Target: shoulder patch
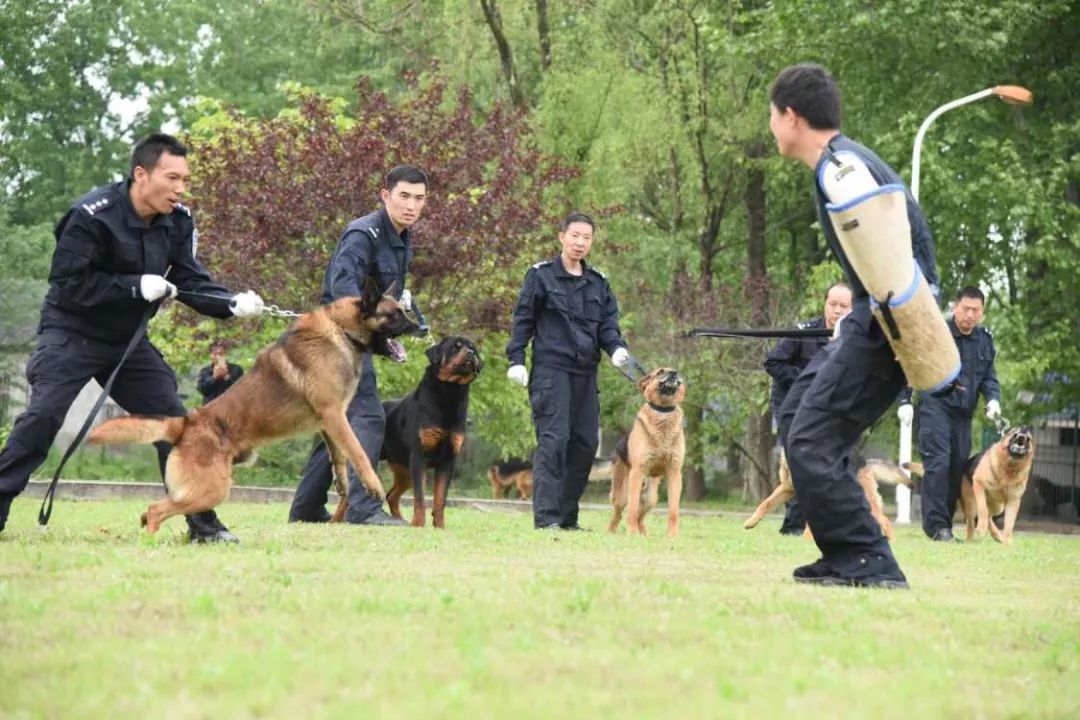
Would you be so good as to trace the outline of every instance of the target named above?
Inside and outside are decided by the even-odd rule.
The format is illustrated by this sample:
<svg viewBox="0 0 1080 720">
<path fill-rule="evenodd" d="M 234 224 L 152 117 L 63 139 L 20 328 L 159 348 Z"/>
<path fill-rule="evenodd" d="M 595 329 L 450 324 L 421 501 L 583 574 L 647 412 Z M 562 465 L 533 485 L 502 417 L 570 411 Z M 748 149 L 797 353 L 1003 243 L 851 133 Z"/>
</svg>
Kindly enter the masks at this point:
<svg viewBox="0 0 1080 720">
<path fill-rule="evenodd" d="M 363 228 L 362 231 L 369 235 L 373 240 L 378 240 L 379 236 L 379 229 L 376 227 L 369 227 L 367 228 Z"/>
<path fill-rule="evenodd" d="M 586 265 L 587 269 L 602 278 L 602 279 L 607 280 L 607 276 L 604 273 L 594 266 L 590 265 Z"/>
<path fill-rule="evenodd" d="M 91 216 L 104 209 L 112 205 L 113 199 L 107 195 L 103 195 L 81 204 L 80 207 Z"/>
<path fill-rule="evenodd" d="M 549 259 L 548 260 L 544 260 L 536 263 L 532 265 L 532 269 L 538 269 L 545 266 L 549 265 L 553 262 Z"/>
<path fill-rule="evenodd" d="M 197 229 L 193 228 L 192 232 L 191 245 L 191 253 L 193 258 L 197 256 L 198 243 L 199 237 L 199 233 Z"/>
<path fill-rule="evenodd" d="M 796 324 L 796 328 L 799 329 L 807 329 L 810 327 L 810 323 L 805 321 L 803 322 L 799 322 Z"/>
<path fill-rule="evenodd" d="M 991 338 L 993 338 L 993 334 L 989 327 L 985 326 L 979 326 L 979 327 L 985 334 Z"/>
</svg>

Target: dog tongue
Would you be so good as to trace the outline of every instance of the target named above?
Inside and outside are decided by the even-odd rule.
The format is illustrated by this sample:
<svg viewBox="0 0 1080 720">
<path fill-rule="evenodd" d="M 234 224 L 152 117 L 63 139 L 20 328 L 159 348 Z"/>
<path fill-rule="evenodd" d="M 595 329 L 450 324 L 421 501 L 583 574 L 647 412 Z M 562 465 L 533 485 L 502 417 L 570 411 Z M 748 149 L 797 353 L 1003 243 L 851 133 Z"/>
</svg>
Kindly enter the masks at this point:
<svg viewBox="0 0 1080 720">
<path fill-rule="evenodd" d="M 406 358 L 406 352 L 403 345 L 399 341 L 392 339 L 387 339 L 387 346 L 391 359 L 396 362 L 405 362 Z"/>
</svg>

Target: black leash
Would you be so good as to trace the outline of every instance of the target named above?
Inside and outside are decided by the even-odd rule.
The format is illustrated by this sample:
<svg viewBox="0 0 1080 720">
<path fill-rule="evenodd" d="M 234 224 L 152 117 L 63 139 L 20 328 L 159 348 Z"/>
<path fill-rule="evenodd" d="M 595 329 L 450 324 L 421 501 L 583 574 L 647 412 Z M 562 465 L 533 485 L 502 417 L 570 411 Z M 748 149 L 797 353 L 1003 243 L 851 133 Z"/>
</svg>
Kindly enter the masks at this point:
<svg viewBox="0 0 1080 720">
<path fill-rule="evenodd" d="M 754 329 L 714 328 L 693 328 L 686 333 L 690 337 L 710 337 L 740 339 L 745 338 L 816 338 L 831 337 L 834 331 L 824 328 L 810 328 L 804 329 L 800 328 Z"/>
<path fill-rule="evenodd" d="M 138 327 L 113 371 L 105 384 L 101 393 L 76 436 L 64 454 L 45 493 L 38 517 L 38 522 L 41 527 L 47 526 L 52 513 L 54 496 L 63 467 L 82 441 L 108 396 L 114 381 L 120 369 L 135 347 L 141 340 L 145 334 L 149 322 L 159 304 L 155 302 L 148 304 Z"/>
</svg>

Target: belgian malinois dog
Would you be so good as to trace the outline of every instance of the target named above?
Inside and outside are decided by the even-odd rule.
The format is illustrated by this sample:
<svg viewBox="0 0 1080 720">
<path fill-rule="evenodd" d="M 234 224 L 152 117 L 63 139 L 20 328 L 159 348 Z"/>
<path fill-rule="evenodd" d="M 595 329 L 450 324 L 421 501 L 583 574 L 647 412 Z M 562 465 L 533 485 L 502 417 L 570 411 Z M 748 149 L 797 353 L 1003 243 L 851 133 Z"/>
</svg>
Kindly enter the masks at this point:
<svg viewBox="0 0 1080 720">
<path fill-rule="evenodd" d="M 219 397 L 181 417 L 121 417 L 102 424 L 88 436 L 91 444 L 168 442 L 174 446 L 166 464 L 167 499 L 151 504 L 140 521 L 153 534 L 169 516 L 207 511 L 227 499 L 232 484 L 232 465 L 251 460 L 259 446 L 300 433 L 322 431 L 329 452 L 340 500 L 332 521 L 339 522 L 344 518 L 347 496 L 346 458 L 351 463 L 369 492 L 382 499 L 385 490 L 348 422 L 345 411 L 357 391 L 364 353 L 374 353 L 402 361 L 406 353 L 395 337 L 419 333 L 419 326 L 406 316 L 402 307 L 389 293 L 379 296 L 375 283 L 369 278 L 363 296 L 342 298 L 298 317 L 277 341 L 260 352 L 251 370 Z"/>
</svg>

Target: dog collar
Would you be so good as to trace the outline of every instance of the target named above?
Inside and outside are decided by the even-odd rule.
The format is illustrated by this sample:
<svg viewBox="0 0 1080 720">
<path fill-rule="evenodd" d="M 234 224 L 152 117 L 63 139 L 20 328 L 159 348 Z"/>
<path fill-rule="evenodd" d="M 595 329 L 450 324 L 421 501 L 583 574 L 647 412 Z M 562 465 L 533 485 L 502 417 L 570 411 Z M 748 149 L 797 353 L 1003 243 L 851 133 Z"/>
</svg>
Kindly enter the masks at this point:
<svg viewBox="0 0 1080 720">
<path fill-rule="evenodd" d="M 651 402 L 648 402 L 649 407 L 658 412 L 663 413 L 668 413 L 674 411 L 676 408 L 676 406 L 659 406 Z"/>
</svg>

